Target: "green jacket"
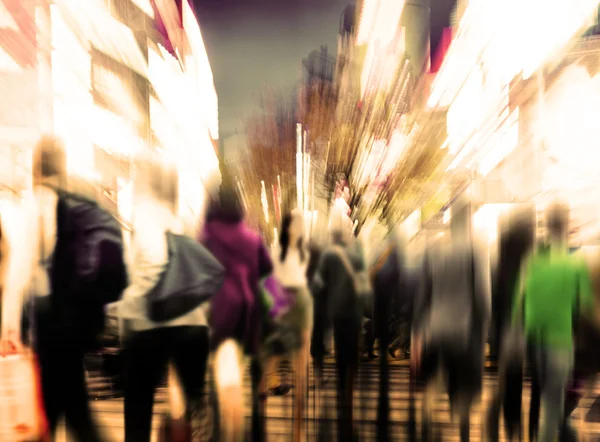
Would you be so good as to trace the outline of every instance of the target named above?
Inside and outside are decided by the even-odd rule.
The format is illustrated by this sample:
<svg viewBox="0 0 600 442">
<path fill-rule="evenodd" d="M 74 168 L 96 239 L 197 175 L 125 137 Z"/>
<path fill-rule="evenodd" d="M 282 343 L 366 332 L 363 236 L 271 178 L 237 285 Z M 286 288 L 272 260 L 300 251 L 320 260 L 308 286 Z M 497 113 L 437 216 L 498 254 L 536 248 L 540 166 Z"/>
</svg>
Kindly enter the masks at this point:
<svg viewBox="0 0 600 442">
<path fill-rule="evenodd" d="M 566 251 L 553 251 L 545 250 L 535 252 L 527 261 L 522 270 L 520 280 L 515 298 L 516 305 L 513 309 L 513 321 L 519 320 L 518 315 L 523 314 L 524 328 L 525 334 L 528 340 L 544 345 L 563 348 L 573 348 L 574 322 L 579 316 L 592 310 L 594 301 L 590 276 L 586 263 L 582 258 L 571 254 Z"/>
</svg>

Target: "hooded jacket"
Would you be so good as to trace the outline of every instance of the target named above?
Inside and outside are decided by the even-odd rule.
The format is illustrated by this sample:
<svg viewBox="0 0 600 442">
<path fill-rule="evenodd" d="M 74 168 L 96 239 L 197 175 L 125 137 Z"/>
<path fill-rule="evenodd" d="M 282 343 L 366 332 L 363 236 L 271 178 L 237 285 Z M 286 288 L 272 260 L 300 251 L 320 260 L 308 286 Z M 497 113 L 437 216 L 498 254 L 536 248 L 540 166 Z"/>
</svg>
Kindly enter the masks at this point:
<svg viewBox="0 0 600 442">
<path fill-rule="evenodd" d="M 243 345 L 246 353 L 253 354 L 257 350 L 260 340 L 261 313 L 258 298 L 259 282 L 261 278 L 271 273 L 273 266 L 268 252 L 260 235 L 248 227 L 242 219 L 218 210 L 213 210 L 205 223 L 200 240 L 225 268 L 225 279 L 221 290 L 213 297 L 210 318 L 210 323 L 213 334 L 211 340 L 215 348 L 227 339 L 235 339 Z"/>
</svg>

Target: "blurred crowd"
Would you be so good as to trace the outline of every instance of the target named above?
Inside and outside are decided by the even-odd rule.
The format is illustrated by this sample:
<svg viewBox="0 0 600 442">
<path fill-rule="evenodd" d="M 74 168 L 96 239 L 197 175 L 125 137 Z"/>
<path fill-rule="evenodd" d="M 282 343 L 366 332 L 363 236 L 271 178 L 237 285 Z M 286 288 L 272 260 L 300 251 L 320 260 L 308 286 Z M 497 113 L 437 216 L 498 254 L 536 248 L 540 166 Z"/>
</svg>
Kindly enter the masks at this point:
<svg viewBox="0 0 600 442">
<path fill-rule="evenodd" d="M 594 287 L 598 271 L 592 261 L 569 248 L 569 206 L 557 201 L 545 209 L 545 236 L 537 238 L 536 208 L 517 208 L 502 220 L 497 259 L 492 264 L 472 228 L 473 202 L 465 196 L 454 203 L 449 233 L 427 247 L 419 265 L 409 265 L 409 247 L 400 230 L 378 224 L 357 228 L 345 211 L 334 207 L 330 216 L 328 239 L 324 244 L 307 243 L 302 212 L 290 206 L 284 212 L 276 244 L 269 245 L 247 224 L 233 179 L 226 170 L 205 185 L 207 207 L 196 232 L 186 231 L 177 216 L 178 176 L 160 156 L 144 155 L 135 160 L 133 224 L 126 227 L 66 175 L 66 155 L 58 139 L 45 136 L 34 149 L 34 192 L 17 210 L 1 213 L 0 286 L 2 297 L 2 364 L 11 356 L 33 355 L 39 388 L 39 440 L 54 440 L 59 421 L 64 418 L 74 439 L 87 442 L 106 440 L 90 411 L 84 360 L 87 353 L 104 351 L 110 331 L 108 318 L 116 318 L 113 345 L 119 348 L 119 370 L 124 401 L 125 441 L 151 441 L 154 396 L 159 386 L 168 386 L 170 411 L 161 421 L 161 436 L 165 441 L 195 440 L 194 414 L 207 405 L 204 398 L 211 369 L 217 398 L 213 404 L 219 424 L 209 440 L 265 440 L 266 403 L 272 395 L 285 395 L 294 387 L 294 419 L 290 434 L 294 441 L 307 440 L 305 418 L 309 365 L 313 366 L 318 383 L 328 382 L 323 365 L 332 356 L 336 367 L 337 429 L 328 436 L 345 442 L 358 439 L 354 414 L 356 381 L 361 361 L 378 360 L 380 372 L 377 440 L 390 440 L 389 360 L 410 359 L 411 391 L 423 390 L 421 419 L 409 418 L 410 435 L 419 441 L 433 438 L 437 424 L 432 405 L 446 392 L 463 441 L 470 440 L 471 413 L 482 392 L 484 366 L 492 361 L 500 379 L 484 421 L 485 437 L 498 441 L 501 421 L 509 437 L 522 439 L 523 377 L 532 379 L 528 429 L 530 441 L 577 440 L 569 419 L 585 389 L 593 381 L 598 366 Z M 295 373 L 293 385 L 279 375 L 282 362 L 289 362 Z M 244 375 L 250 369 L 251 403 L 245 404 Z M 246 408 L 252 409 L 251 432 L 246 431 Z"/>
</svg>

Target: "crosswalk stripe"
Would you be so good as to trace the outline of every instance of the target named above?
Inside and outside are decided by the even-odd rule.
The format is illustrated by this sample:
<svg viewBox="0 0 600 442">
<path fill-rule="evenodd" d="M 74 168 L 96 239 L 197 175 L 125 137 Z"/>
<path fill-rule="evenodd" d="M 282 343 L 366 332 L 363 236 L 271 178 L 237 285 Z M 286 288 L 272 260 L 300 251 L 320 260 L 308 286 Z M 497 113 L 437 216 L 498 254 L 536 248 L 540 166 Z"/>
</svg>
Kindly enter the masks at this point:
<svg viewBox="0 0 600 442">
<path fill-rule="evenodd" d="M 361 363 L 360 375 L 357 382 L 355 422 L 362 440 L 367 441 L 374 440 L 376 427 L 379 369 L 377 362 Z M 409 415 L 409 369 L 407 364 L 391 363 L 389 377 L 390 392 L 390 429 L 393 441 L 402 441 L 407 439 L 407 426 Z M 316 390 L 313 369 L 308 370 L 309 379 L 308 400 L 304 413 L 307 440 L 314 440 L 316 436 L 315 432 L 322 420 L 321 405 L 326 404 L 331 410 L 335 410 L 336 387 L 335 382 L 335 367 L 331 361 L 325 367 L 324 372 L 330 381 Z M 267 401 L 267 425 L 268 442 L 288 442 L 291 438 L 293 402 L 294 389 L 285 397 L 269 397 Z M 92 400 L 95 417 L 110 441 L 120 442 L 124 440 L 123 399 Z M 495 373 L 487 372 L 484 375 L 484 385 L 481 404 L 474 407 L 471 422 L 471 440 L 481 440 L 482 415 L 497 384 L 497 379 Z M 448 411 L 449 405 L 447 397 L 442 397 L 436 402 L 433 414 L 443 434 L 443 441 L 459 441 L 458 426 L 451 424 Z M 168 411 L 166 390 L 161 387 L 156 393 L 153 424 L 155 438 L 161 415 Z M 585 424 L 585 433 L 590 436 L 600 434 L 600 424 Z M 591 404 L 591 400 L 583 400 L 580 408 L 574 414 L 576 423 Z M 245 391 L 246 403 L 249 403 L 251 391 L 249 373 L 245 374 Z M 293 381 L 293 376 L 289 369 L 283 368 L 282 376 Z M 415 407 L 419 416 L 420 393 L 415 396 Z M 248 427 L 250 424 L 250 410 L 248 406 L 246 412 Z M 529 400 L 527 387 L 524 396 L 525 406 Z M 597 387 L 594 392 L 600 393 Z"/>
</svg>

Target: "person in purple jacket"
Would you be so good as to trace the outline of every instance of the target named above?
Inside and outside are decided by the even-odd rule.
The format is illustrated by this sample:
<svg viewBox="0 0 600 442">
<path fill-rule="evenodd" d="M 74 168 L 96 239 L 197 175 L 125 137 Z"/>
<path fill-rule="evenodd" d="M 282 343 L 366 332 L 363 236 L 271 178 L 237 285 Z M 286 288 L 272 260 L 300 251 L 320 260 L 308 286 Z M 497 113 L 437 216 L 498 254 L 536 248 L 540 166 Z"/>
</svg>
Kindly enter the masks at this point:
<svg viewBox="0 0 600 442">
<path fill-rule="evenodd" d="M 233 441 L 243 440 L 244 433 L 244 417 L 242 379 L 242 361 L 244 356 L 255 357 L 259 348 L 261 336 L 261 308 L 258 295 L 260 279 L 272 272 L 273 266 L 267 249 L 260 235 L 244 222 L 244 213 L 232 180 L 225 172 L 218 192 L 213 189 L 208 207 L 204 226 L 199 239 L 224 266 L 226 273 L 225 280 L 221 289 L 213 298 L 210 313 L 211 343 L 215 352 L 215 372 L 217 391 L 219 399 L 221 430 L 226 432 L 222 440 Z M 262 373 L 255 373 L 256 368 L 253 363 L 253 384 L 258 384 Z M 252 386 L 258 397 L 258 385 Z"/>
</svg>

